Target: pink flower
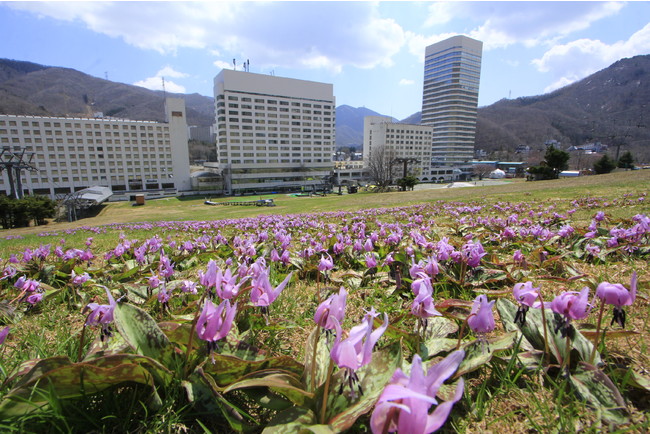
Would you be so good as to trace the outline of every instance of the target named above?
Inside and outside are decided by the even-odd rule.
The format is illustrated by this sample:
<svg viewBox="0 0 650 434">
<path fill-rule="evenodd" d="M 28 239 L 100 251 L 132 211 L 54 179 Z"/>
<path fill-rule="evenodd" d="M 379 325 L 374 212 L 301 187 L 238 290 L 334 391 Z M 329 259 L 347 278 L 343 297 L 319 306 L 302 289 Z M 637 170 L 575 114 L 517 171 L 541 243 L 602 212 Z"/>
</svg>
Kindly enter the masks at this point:
<svg viewBox="0 0 650 434">
<path fill-rule="evenodd" d="M 73 269 L 71 276 L 72 283 L 75 285 L 80 286 L 90 279 L 90 278 L 89 274 L 85 272 L 81 275 L 77 275 Z"/>
<path fill-rule="evenodd" d="M 339 323 L 343 321 L 345 312 L 347 292 L 343 287 L 341 287 L 338 294 L 333 294 L 320 304 L 317 309 L 314 316 L 314 321 L 323 328 L 333 330 L 335 326 L 333 318 L 337 319 Z"/>
<path fill-rule="evenodd" d="M 616 323 L 623 327 L 625 326 L 626 314 L 622 306 L 630 305 L 635 301 L 637 289 L 637 274 L 634 272 L 631 279 L 629 290 L 621 284 L 612 284 L 608 282 L 603 282 L 599 284 L 596 290 L 596 296 L 600 298 L 604 303 L 614 305 L 612 324 Z"/>
<path fill-rule="evenodd" d="M 116 306 L 116 302 L 113 297 L 110 291 L 107 287 L 104 287 L 109 301 L 109 305 L 100 305 L 97 303 L 90 303 L 85 307 L 83 312 L 90 311 L 84 326 L 90 326 L 101 325 L 102 327 L 101 337 L 102 341 L 107 337 L 111 337 L 110 324 L 114 319 L 114 311 Z"/>
<path fill-rule="evenodd" d="M 492 307 L 494 305 L 495 301 L 488 302 L 487 296 L 482 294 L 475 299 L 469 316 L 467 322 L 471 329 L 478 334 L 483 334 L 491 332 L 495 327 L 495 322 Z"/>
<path fill-rule="evenodd" d="M 563 293 L 555 297 L 551 304 L 551 310 L 564 316 L 568 320 L 576 320 L 585 318 L 589 314 L 590 310 L 588 299 L 589 288 L 585 287 L 579 292 L 571 291 Z"/>
<path fill-rule="evenodd" d="M 331 270 L 334 266 L 332 257 L 328 254 L 327 253 L 327 258 L 321 254 L 321 258 L 318 267 L 317 267 L 319 271 L 323 272 Z"/>
<path fill-rule="evenodd" d="M 271 305 L 283 290 L 291 278 L 292 274 L 287 275 L 285 279 L 276 287 L 274 289 L 270 283 L 269 272 L 266 268 L 258 277 L 253 279 L 251 285 L 252 285 L 251 294 L 251 302 L 256 306 L 265 308 Z"/>
<path fill-rule="evenodd" d="M 528 281 L 529 282 L 515 284 L 513 291 L 514 298 L 520 303 L 514 319 L 514 324 L 518 323 L 523 326 L 526 321 L 526 314 L 530 307 L 538 308 L 542 305 L 539 292 L 540 287 L 535 288 L 532 286 L 532 282 Z"/>
<path fill-rule="evenodd" d="M 541 303 L 539 300 L 539 293 L 540 287 L 533 287 L 532 282 L 528 281 L 529 282 L 515 284 L 513 291 L 514 298 L 521 304 L 529 307 L 538 308 L 540 307 Z"/>
<path fill-rule="evenodd" d="M 230 330 L 237 311 L 237 302 L 232 307 L 229 300 L 224 300 L 219 306 L 215 306 L 211 300 L 206 299 L 202 312 L 197 320 L 196 329 L 197 334 L 200 339 L 210 342 L 215 342 L 226 337 Z"/>
<path fill-rule="evenodd" d="M 453 398 L 439 405 L 436 396 L 444 381 L 450 377 L 457 369 L 464 357 L 464 350 L 454 351 L 444 359 L 431 367 L 425 376 L 420 356 L 415 353 L 409 377 L 399 367 L 395 372 L 390 382 L 385 388 L 380 397 L 372 414 L 370 424 L 373 433 L 396 432 L 414 434 L 420 434 L 430 433 L 440 429 L 446 421 L 453 406 L 462 396 L 464 389 L 464 382 L 462 378 L 458 381 Z M 429 412 L 432 405 L 437 405 L 433 412 Z"/>
<path fill-rule="evenodd" d="M 341 368 L 346 368 L 354 372 L 363 366 L 367 365 L 372 360 L 372 351 L 375 344 L 388 327 L 388 316 L 384 312 L 384 321 L 383 325 L 373 331 L 373 320 L 378 315 L 373 309 L 364 316 L 361 324 L 356 326 L 351 329 L 347 338 L 343 340 L 343 331 L 338 320 L 334 317 L 332 318 L 337 332 L 337 336 L 330 353 L 333 361 Z"/>
<path fill-rule="evenodd" d="M 5 328 L 0 331 L 0 344 L 1 346 L 4 342 L 10 330 L 9 326 L 6 326 Z"/>
<path fill-rule="evenodd" d="M 367 267 L 370 268 L 375 268 L 377 265 L 377 259 L 373 253 L 367 253 L 365 256 L 365 262 Z"/>
</svg>

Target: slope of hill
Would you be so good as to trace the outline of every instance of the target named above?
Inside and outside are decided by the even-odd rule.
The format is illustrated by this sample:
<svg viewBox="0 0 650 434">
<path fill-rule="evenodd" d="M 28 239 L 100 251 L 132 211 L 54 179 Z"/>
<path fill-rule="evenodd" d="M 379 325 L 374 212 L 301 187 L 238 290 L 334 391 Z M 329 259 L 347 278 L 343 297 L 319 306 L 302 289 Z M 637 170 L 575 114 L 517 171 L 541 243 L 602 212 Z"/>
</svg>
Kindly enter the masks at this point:
<svg viewBox="0 0 650 434">
<path fill-rule="evenodd" d="M 0 59 L 0 114 L 11 114 L 44 115 L 50 116 L 67 115 L 91 116 L 96 112 L 102 112 L 108 116 L 120 117 L 138 120 L 156 120 L 160 121 L 164 119 L 164 100 L 163 93 L 131 85 L 117 83 L 91 76 L 72 69 L 38 65 L 31 63 Z M 213 121 L 213 99 L 196 94 L 190 95 L 169 94 L 175 96 L 181 96 L 185 98 L 187 109 L 188 123 L 192 125 L 211 125 Z"/>
<path fill-rule="evenodd" d="M 359 145 L 363 145 L 363 131 L 364 117 L 369 116 L 382 116 L 382 115 L 364 107 L 356 108 L 346 105 L 341 105 L 336 108 L 336 142 L 337 146 Z"/>
<path fill-rule="evenodd" d="M 519 144 L 534 146 L 541 145 L 547 140 L 557 140 L 565 146 L 582 145 L 591 141 L 599 141 L 610 146 L 622 145 L 646 160 L 650 157 L 650 124 L 650 54 L 617 61 L 607 68 L 591 75 L 580 81 L 545 95 L 500 101 L 487 107 L 479 108 L 477 125 L 476 148 L 492 151 L 502 148 L 509 149 Z"/>
</svg>

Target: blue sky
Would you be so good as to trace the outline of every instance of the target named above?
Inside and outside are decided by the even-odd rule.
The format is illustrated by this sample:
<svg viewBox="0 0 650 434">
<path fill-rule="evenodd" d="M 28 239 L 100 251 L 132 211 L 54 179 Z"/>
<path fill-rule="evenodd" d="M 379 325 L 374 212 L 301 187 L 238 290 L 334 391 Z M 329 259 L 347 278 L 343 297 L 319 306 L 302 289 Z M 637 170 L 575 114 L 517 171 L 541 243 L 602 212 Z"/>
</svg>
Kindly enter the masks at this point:
<svg viewBox="0 0 650 434">
<path fill-rule="evenodd" d="M 402 119 L 421 109 L 424 48 L 428 45 L 457 34 L 463 34 L 484 41 L 479 106 L 489 105 L 503 98 L 539 95 L 571 83 L 608 66 L 621 58 L 650 53 L 650 2 L 198 2 L 122 2 L 0 2 L 0 57 L 72 68 L 100 78 L 157 89 L 161 89 L 163 76 L 168 91 L 213 95 L 213 78 L 223 68 L 232 68 L 233 58 L 239 67 L 248 58 L 251 72 L 333 83 L 338 105 L 363 106 L 383 114 Z"/>
</svg>

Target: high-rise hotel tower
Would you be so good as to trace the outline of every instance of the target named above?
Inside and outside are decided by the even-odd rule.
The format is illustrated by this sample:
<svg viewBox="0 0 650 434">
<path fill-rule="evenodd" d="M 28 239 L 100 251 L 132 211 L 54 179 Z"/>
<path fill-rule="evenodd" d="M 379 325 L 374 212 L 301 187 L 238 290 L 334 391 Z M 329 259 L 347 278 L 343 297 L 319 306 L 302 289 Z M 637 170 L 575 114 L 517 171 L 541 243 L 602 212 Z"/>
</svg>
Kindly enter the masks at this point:
<svg viewBox="0 0 650 434">
<path fill-rule="evenodd" d="M 426 47 L 425 56 L 422 116 L 421 125 L 433 126 L 432 159 L 432 166 L 460 166 L 473 159 L 482 51 L 482 42 L 465 36 L 455 36 Z"/>
</svg>

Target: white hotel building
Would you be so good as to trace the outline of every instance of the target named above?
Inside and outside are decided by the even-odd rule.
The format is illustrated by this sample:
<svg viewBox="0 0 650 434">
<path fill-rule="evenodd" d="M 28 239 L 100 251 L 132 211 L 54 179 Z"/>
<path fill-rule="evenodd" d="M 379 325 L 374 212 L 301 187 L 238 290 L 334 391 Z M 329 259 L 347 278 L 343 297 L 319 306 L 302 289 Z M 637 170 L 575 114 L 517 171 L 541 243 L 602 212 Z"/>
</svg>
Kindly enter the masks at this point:
<svg viewBox="0 0 650 434">
<path fill-rule="evenodd" d="M 174 194 L 191 188 L 190 183 L 187 122 L 184 100 L 177 98 L 166 98 L 165 111 L 167 122 L 139 121 L 108 118 L 82 118 L 0 115 L 0 147 L 16 153 L 33 153 L 32 165 L 38 170 L 22 172 L 22 187 L 25 194 L 47 195 L 53 198 L 93 186 L 108 186 L 119 196 L 145 192 Z M 0 177 L 0 193 L 10 194 L 8 176 L 3 173 Z"/>
<path fill-rule="evenodd" d="M 430 175 L 433 127 L 427 126 L 393 122 L 392 118 L 384 116 L 365 116 L 364 121 L 364 133 L 363 156 L 366 167 L 374 149 L 384 147 L 391 152 L 392 156 L 397 159 L 412 159 L 416 160 L 407 163 L 408 173 L 417 177 L 420 182 L 431 181 Z M 393 168 L 396 178 L 401 178 L 403 174 L 403 163 L 396 163 Z"/>
<path fill-rule="evenodd" d="M 324 179 L 334 171 L 332 157 L 335 147 L 335 101 L 332 84 L 321 83 L 252 73 L 244 71 L 222 70 L 214 79 L 217 148 L 220 168 L 224 178 L 224 189 L 227 194 L 253 194 L 257 192 L 294 191 L 303 188 L 310 189 L 323 183 Z"/>
</svg>

